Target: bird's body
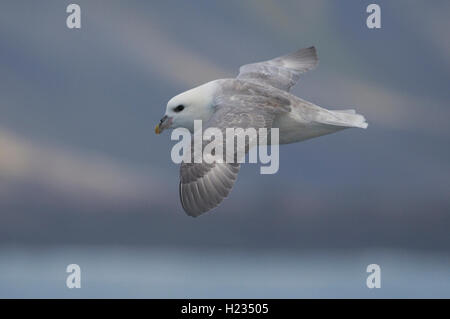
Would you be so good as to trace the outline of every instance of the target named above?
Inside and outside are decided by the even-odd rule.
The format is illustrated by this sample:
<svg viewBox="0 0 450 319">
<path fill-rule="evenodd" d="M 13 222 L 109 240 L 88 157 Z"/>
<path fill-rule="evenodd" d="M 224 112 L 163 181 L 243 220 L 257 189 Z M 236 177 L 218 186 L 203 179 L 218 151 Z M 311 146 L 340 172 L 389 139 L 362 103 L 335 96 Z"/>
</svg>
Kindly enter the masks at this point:
<svg viewBox="0 0 450 319">
<path fill-rule="evenodd" d="M 343 129 L 351 127 L 357 127 L 366 128 L 367 124 L 363 116 L 356 114 L 354 110 L 343 110 L 331 111 L 304 100 L 290 93 L 274 87 L 265 87 L 257 83 L 235 79 L 220 79 L 205 84 L 205 89 L 213 91 L 213 93 L 205 91 L 200 86 L 199 89 L 210 96 L 214 96 L 215 100 L 212 103 L 214 112 L 207 113 L 207 117 L 202 121 L 208 121 L 215 112 L 214 107 L 219 108 L 224 106 L 221 104 L 222 96 L 227 96 L 232 89 L 231 102 L 233 98 L 239 99 L 244 96 L 253 97 L 269 96 L 277 101 L 273 103 L 274 107 L 283 103 L 285 108 L 276 114 L 272 123 L 272 128 L 278 128 L 280 137 L 279 144 L 289 144 L 324 135 L 336 132 Z"/>
<path fill-rule="evenodd" d="M 156 129 L 157 133 L 167 127 L 185 127 L 193 132 L 194 120 L 203 120 L 204 128 L 215 127 L 223 131 L 227 128 L 279 128 L 279 144 L 293 143 L 336 132 L 343 129 L 353 127 L 366 128 L 367 124 L 363 116 L 351 110 L 330 111 L 289 93 L 289 89 L 297 82 L 301 73 L 305 72 L 315 67 L 318 61 L 314 46 L 294 53 L 267 61 L 242 66 L 238 78 L 215 80 L 180 94 L 171 99 L 168 104 L 165 116 Z M 190 216 L 197 216 L 217 206 L 228 194 L 231 189 L 239 171 L 239 163 L 182 163 L 180 174 L 180 198 L 184 209 Z"/>
</svg>

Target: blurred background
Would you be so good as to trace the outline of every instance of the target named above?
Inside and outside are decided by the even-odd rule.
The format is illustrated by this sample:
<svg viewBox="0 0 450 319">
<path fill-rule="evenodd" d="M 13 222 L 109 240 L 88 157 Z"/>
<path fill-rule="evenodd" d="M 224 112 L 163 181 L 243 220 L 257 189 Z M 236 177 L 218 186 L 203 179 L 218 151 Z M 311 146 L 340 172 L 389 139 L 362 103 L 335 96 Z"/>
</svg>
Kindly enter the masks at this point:
<svg viewBox="0 0 450 319">
<path fill-rule="evenodd" d="M 366 6 L 373 1 L 131 1 L 75 1 L 81 8 L 81 30 L 66 28 L 68 1 L 11 1 L 2 1 L 0 13 L 0 298 L 45 297 L 74 298 L 82 297 L 163 298 L 251 297 L 284 298 L 315 297 L 343 298 L 418 297 L 450 297 L 450 111 L 449 107 L 450 59 L 450 3 L 446 1 L 376 1 L 381 7 L 381 29 L 366 28 Z M 168 133 L 156 136 L 152 129 L 164 113 L 167 100 L 183 91 L 213 79 L 236 76 L 240 64 L 265 60 L 315 44 L 320 58 L 319 68 L 304 75 L 291 92 L 328 109 L 353 108 L 368 118 L 368 130 L 352 129 L 280 148 L 280 171 L 274 175 L 259 175 L 259 165 L 244 165 L 230 197 L 216 210 L 195 219 L 184 214 L 178 199 L 179 167 L 171 162 L 170 151 L 173 144 Z M 65 284 L 67 264 L 78 263 L 82 272 L 82 289 L 68 289 Z M 373 263 L 381 265 L 381 289 L 366 288 L 366 266 Z"/>
</svg>

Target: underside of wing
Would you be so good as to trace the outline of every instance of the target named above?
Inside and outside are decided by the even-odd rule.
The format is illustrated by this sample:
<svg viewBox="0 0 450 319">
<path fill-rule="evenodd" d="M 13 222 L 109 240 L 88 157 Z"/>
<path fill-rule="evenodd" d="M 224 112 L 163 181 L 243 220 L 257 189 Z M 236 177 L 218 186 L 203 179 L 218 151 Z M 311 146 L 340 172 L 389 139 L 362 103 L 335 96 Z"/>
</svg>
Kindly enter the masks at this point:
<svg viewBox="0 0 450 319">
<path fill-rule="evenodd" d="M 293 53 L 276 58 L 267 61 L 243 65 L 240 69 L 238 79 L 253 81 L 262 84 L 268 85 L 287 91 L 297 82 L 301 74 L 306 72 L 316 67 L 318 63 L 318 59 L 315 47 L 310 47 L 308 48 L 301 49 Z"/>
<path fill-rule="evenodd" d="M 182 163 L 180 171 L 180 182 L 179 189 L 181 204 L 186 213 L 191 216 L 196 217 L 210 210 L 220 204 L 229 194 L 237 177 L 240 166 L 238 163 L 214 163 L 210 164 L 202 163 Z"/>
</svg>

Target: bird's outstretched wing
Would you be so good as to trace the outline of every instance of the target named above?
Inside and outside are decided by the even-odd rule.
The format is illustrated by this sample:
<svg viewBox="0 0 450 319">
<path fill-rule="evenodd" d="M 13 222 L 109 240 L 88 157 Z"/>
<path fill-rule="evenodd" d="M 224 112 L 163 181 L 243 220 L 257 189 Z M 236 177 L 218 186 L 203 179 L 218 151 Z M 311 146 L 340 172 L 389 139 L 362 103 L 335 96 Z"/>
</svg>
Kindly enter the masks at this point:
<svg viewBox="0 0 450 319">
<path fill-rule="evenodd" d="M 310 47 L 308 48 L 301 49 L 293 53 L 262 62 L 247 64 L 240 67 L 238 79 L 253 81 L 264 85 L 268 85 L 287 91 L 297 82 L 301 74 L 313 69 L 318 63 L 318 59 L 315 47 Z"/>
<path fill-rule="evenodd" d="M 193 163 L 182 163 L 180 171 L 180 179 L 179 190 L 182 207 L 189 216 L 196 217 L 210 210 L 220 204 L 223 199 L 227 197 L 233 186 L 240 168 L 240 163 L 217 163 L 209 164 L 203 163 L 199 164 Z"/>
<path fill-rule="evenodd" d="M 240 165 L 237 161 L 237 149 L 235 148 L 233 153 L 235 158 L 231 161 L 224 159 L 222 163 L 216 162 L 209 164 L 203 161 L 202 163 L 194 163 L 193 159 L 190 163 L 182 163 L 180 169 L 180 182 L 179 189 L 181 204 L 188 215 L 195 217 L 210 210 L 220 204 L 228 195 L 231 190 L 239 172 Z M 274 117 L 279 112 L 286 112 L 287 105 L 278 105 L 281 103 L 290 103 L 285 100 L 281 100 L 269 95 L 265 96 L 257 95 L 246 90 L 247 94 L 237 94 L 231 95 L 227 94 L 219 98 L 221 104 L 217 106 L 215 112 L 207 123 L 203 123 L 203 129 L 205 130 L 210 127 L 218 128 L 222 133 L 225 146 L 226 128 L 244 128 L 242 129 L 254 128 L 258 132 L 258 128 L 271 128 Z M 249 145 L 249 141 L 247 138 L 244 153 L 248 151 Z M 211 142 L 207 140 L 203 142 L 203 148 Z M 227 151 L 223 149 L 224 157 Z"/>
</svg>

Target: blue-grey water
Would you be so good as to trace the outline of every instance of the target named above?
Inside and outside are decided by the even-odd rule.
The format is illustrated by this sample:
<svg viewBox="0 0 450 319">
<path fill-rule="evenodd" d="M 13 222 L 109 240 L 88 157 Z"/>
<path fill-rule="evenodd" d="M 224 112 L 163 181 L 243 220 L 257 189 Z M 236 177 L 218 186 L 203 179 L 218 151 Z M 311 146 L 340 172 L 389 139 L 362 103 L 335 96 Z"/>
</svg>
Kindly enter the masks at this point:
<svg viewBox="0 0 450 319">
<path fill-rule="evenodd" d="M 253 252 L 213 251 L 194 251 L 170 249 L 161 250 L 147 249 L 131 249 L 124 247 L 63 247 L 48 249 L 24 249 L 13 247 L 0 249 L 0 298 L 7 298 L 420 298 L 450 298 L 450 256 L 441 254 L 377 250 L 351 253 L 347 252 L 265 252 L 261 250 Z M 369 289 L 366 285 L 366 266 L 373 263 L 381 265 L 381 288 Z M 70 289 L 66 287 L 66 266 L 75 263 L 81 267 L 81 288 Z"/>
</svg>

